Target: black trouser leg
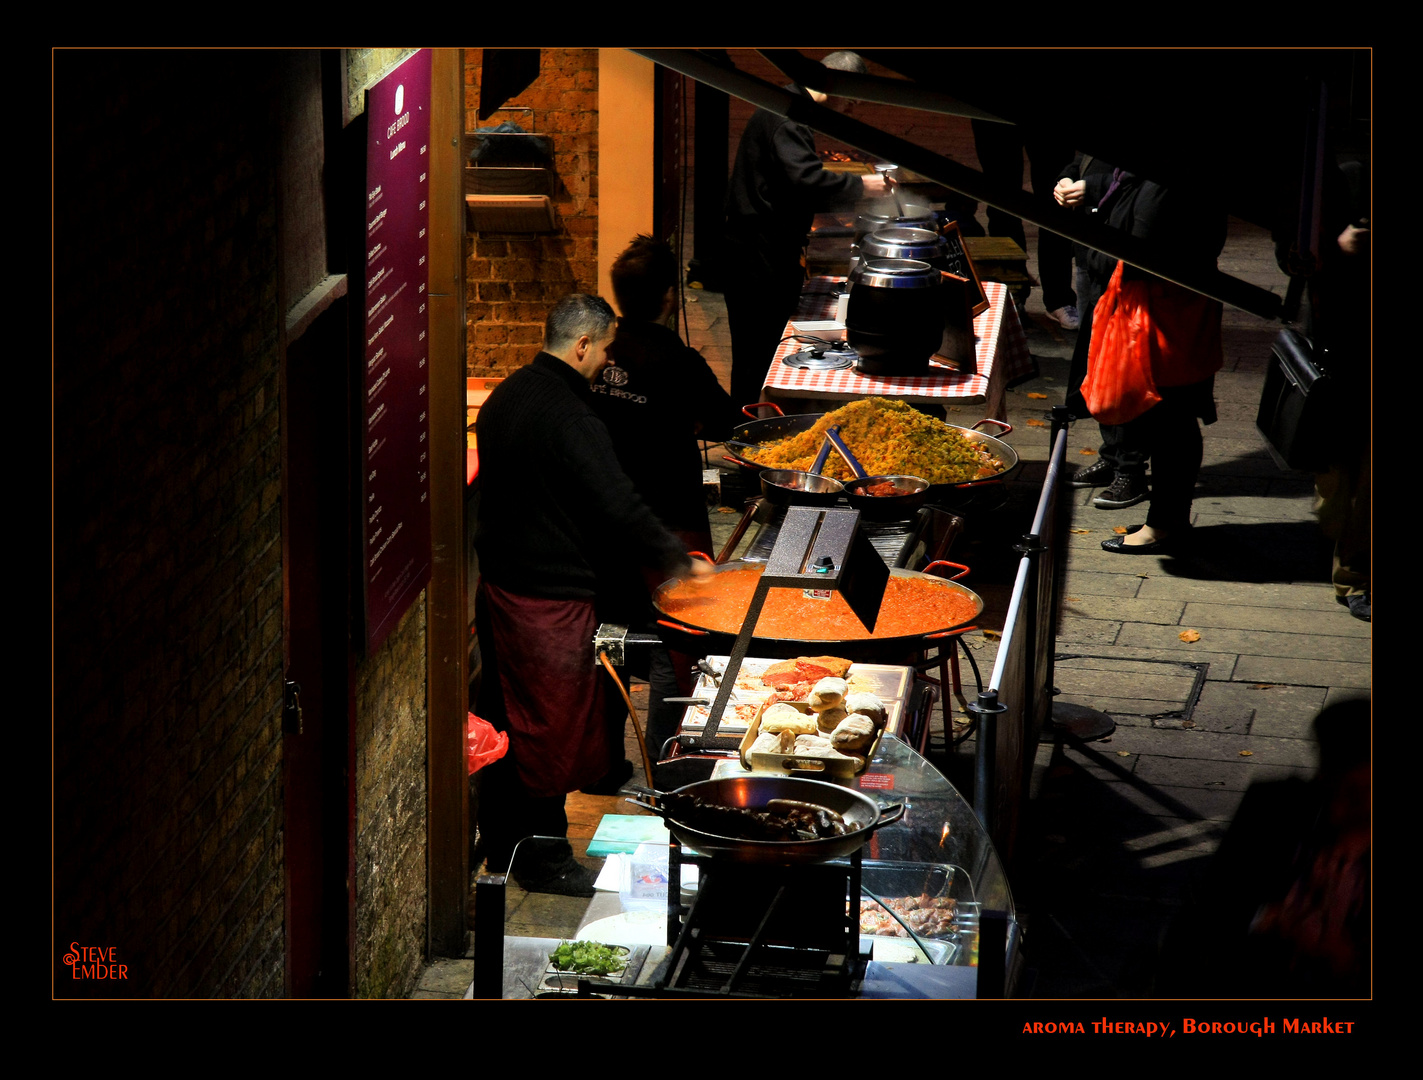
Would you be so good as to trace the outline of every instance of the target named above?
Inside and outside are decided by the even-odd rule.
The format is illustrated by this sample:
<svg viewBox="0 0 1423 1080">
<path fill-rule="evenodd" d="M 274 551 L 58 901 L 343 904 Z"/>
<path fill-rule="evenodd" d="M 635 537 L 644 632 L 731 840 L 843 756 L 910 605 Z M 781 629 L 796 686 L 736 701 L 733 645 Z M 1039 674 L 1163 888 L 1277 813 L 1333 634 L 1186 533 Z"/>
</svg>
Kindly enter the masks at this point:
<svg viewBox="0 0 1423 1080">
<path fill-rule="evenodd" d="M 1149 453 L 1141 430 L 1133 428 L 1131 424 L 1121 425 L 1099 425 L 1102 442 L 1100 456 L 1110 462 L 1118 474 L 1141 475 L 1146 471 Z"/>
<path fill-rule="evenodd" d="M 1022 190 L 1024 149 L 1021 136 L 1016 126 L 974 119 L 972 125 L 975 147 L 984 176 L 996 181 L 1013 190 Z M 987 209 L 989 235 L 1011 238 L 1026 251 L 1026 239 L 1021 219 L 991 205 Z"/>
<path fill-rule="evenodd" d="M 1203 438 L 1198 418 L 1189 407 L 1167 397 L 1142 416 L 1125 425 L 1130 440 L 1140 440 L 1150 456 L 1152 471 L 1152 497 L 1146 523 L 1155 530 L 1171 532 L 1189 527 L 1194 488 L 1203 458 Z"/>
<path fill-rule="evenodd" d="M 759 401 L 767 371 L 784 333 L 787 322 L 794 314 L 804 282 L 803 271 L 798 262 L 773 275 L 745 274 L 727 284 L 725 294 L 732 347 L 731 397 L 738 407 Z M 731 275 L 738 274 L 733 265 Z"/>
<path fill-rule="evenodd" d="M 1077 295 L 1073 287 L 1073 245 L 1071 241 L 1047 229 L 1040 229 L 1038 237 L 1038 275 L 1042 288 L 1042 297 L 1046 310 L 1051 312 L 1059 308 L 1077 303 Z M 1074 158 L 1073 148 L 1059 144 L 1031 142 L 1025 146 L 1029 159 L 1031 181 L 1034 197 L 1040 200 L 1051 200 L 1057 176 Z"/>
</svg>

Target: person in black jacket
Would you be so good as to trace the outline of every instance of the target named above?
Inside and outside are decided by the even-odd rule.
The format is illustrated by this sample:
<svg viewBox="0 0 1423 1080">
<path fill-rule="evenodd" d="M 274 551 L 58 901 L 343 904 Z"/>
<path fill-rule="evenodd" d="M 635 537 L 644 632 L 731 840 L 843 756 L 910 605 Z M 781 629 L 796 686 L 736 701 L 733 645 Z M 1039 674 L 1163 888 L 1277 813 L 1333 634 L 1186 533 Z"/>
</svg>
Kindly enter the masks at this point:
<svg viewBox="0 0 1423 1080">
<path fill-rule="evenodd" d="M 1081 153 L 1060 178 L 1053 194 L 1060 205 L 1096 216 L 1109 227 L 1149 241 L 1181 260 L 1213 268 L 1226 239 L 1226 216 L 1206 200 L 1184 198 L 1151 181 Z M 1190 500 L 1187 492 L 1184 512 L 1181 507 L 1182 459 L 1173 440 L 1157 438 L 1163 417 L 1172 418 L 1189 447 L 1200 441 L 1196 417 L 1209 424 L 1216 420 L 1211 381 L 1188 387 L 1172 387 L 1164 408 L 1145 419 L 1118 425 L 1101 424 L 1100 461 L 1073 476 L 1072 487 L 1108 486 L 1092 503 L 1099 509 L 1122 509 L 1153 497 L 1164 480 L 1171 504 L 1160 509 L 1159 517 L 1172 519 L 1172 530 L 1182 529 Z M 1081 396 L 1097 303 L 1105 291 L 1119 260 L 1110 255 L 1079 244 L 1077 256 L 1081 325 L 1070 368 L 1066 407 L 1080 418 L 1090 415 Z M 1124 267 L 1124 281 L 1156 280 L 1151 274 L 1129 265 Z M 1162 477 L 1162 462 L 1152 460 L 1152 444 L 1167 446 L 1166 475 Z M 1146 476 L 1148 461 L 1152 461 L 1155 484 L 1149 489 Z M 1187 468 L 1193 485 L 1196 470 Z"/>
<path fill-rule="evenodd" d="M 732 342 L 731 396 L 739 406 L 758 402 L 767 368 L 800 296 L 806 274 L 803 253 L 815 212 L 853 205 L 858 199 L 884 193 L 886 183 L 880 174 L 866 177 L 823 169 L 810 128 L 764 109 L 757 109 L 749 120 L 741 138 L 727 194 L 725 239 L 726 299 Z M 864 61 L 853 52 L 834 52 L 820 62 L 830 69 L 865 73 Z M 827 100 L 825 93 L 788 86 L 819 104 Z"/>
<path fill-rule="evenodd" d="M 524 836 L 566 837 L 565 794 L 600 781 L 621 755 L 618 703 L 606 691 L 591 645 L 599 619 L 595 601 L 607 577 L 605 568 L 625 562 L 653 567 L 668 577 L 710 572 L 690 563 L 680 542 L 658 520 L 621 469 L 606 428 L 593 409 L 590 382 L 602 373 L 613 332 L 614 312 L 602 298 L 578 294 L 561 299 L 546 320 L 544 351 L 496 387 L 481 411 L 478 429 L 480 507 L 475 538 L 481 573 L 476 616 L 486 674 L 480 689 L 479 713 L 509 734 L 509 755 L 485 770 L 482 798 L 491 869 L 502 869 Z M 511 869 L 517 881 L 528 889 L 591 896 L 591 878 L 561 842 L 531 864 L 521 857 Z"/>
<path fill-rule="evenodd" d="M 610 364 L 593 384 L 593 407 L 606 424 L 622 466 L 638 492 L 665 526 L 700 551 L 711 544 L 705 500 L 702 493 L 702 459 L 697 439 L 719 441 L 729 436 L 742 415 L 701 354 L 686 344 L 667 323 L 675 308 L 678 264 L 670 245 L 641 234 L 615 259 L 610 272 L 614 295 L 622 315 L 608 353 Z"/>
<path fill-rule="evenodd" d="M 1177 331 L 1177 314 L 1203 304 L 1191 327 L 1197 335 L 1172 341 L 1176 350 L 1162 352 L 1165 369 L 1152 371 L 1161 400 L 1142 414 L 1119 425 L 1100 424 L 1103 440 L 1102 459 L 1115 469 L 1115 480 L 1093 504 L 1106 510 L 1130 506 L 1146 497 L 1145 464 L 1149 458 L 1152 468 L 1151 506 L 1145 523 L 1103 542 L 1104 551 L 1127 554 L 1162 553 L 1189 529 L 1193 490 L 1202 459 L 1203 442 L 1198 422 L 1214 423 L 1213 372 L 1220 367 L 1220 305 L 1133 266 L 1122 263 L 1123 282 L 1137 283 L 1150 301 L 1149 313 L 1158 329 Z M 1183 264 L 1212 269 L 1226 239 L 1226 215 L 1206 199 L 1175 194 L 1157 183 L 1079 156 L 1073 167 L 1080 179 L 1063 178 L 1054 192 L 1060 204 L 1105 214 L 1108 226 L 1148 241 Z M 1096 306 L 1119 262 L 1110 255 L 1083 248 L 1078 259 L 1087 280 L 1079 292 L 1090 301 L 1070 376 L 1068 407 L 1081 416 L 1086 412 L 1080 393 L 1087 362 L 1082 341 L 1090 342 Z M 1083 486 L 1080 473 L 1073 483 Z"/>
<path fill-rule="evenodd" d="M 621 315 L 608 355 L 611 362 L 592 385 L 594 408 L 607 426 L 622 467 L 658 519 L 692 551 L 713 553 L 702 477 L 703 462 L 697 439 L 723 440 L 730 435 L 741 414 L 701 354 L 689 346 L 667 324 L 675 308 L 678 262 L 670 245 L 639 234 L 614 262 L 609 276 Z M 696 659 L 653 646 L 648 671 L 651 689 L 647 719 L 648 744 L 654 755 L 676 731 L 683 708 L 664 705 L 663 698 L 689 695 L 692 689 L 690 669 Z M 634 627 L 654 618 L 648 594 L 661 582 L 647 573 L 615 589 L 623 609 L 613 620 Z"/>
</svg>

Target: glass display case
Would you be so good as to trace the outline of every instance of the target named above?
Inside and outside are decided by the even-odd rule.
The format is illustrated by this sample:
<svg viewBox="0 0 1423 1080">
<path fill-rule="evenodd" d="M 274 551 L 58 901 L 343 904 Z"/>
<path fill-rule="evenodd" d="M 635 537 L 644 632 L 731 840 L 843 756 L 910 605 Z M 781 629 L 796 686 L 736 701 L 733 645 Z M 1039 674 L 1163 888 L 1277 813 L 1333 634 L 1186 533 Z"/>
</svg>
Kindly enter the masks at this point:
<svg viewBox="0 0 1423 1080">
<path fill-rule="evenodd" d="M 473 997 L 612 996 L 1004 997 L 1017 953 L 1018 931 L 1009 884 L 994 848 L 969 804 L 931 764 L 898 738 L 885 737 L 867 771 L 843 784 L 874 801 L 892 821 L 868 831 L 868 840 L 854 854 L 821 862 L 781 866 L 702 856 L 668 836 L 656 817 L 612 855 L 588 855 L 589 841 L 530 838 L 519 844 L 507 875 L 483 874 L 477 886 Z M 557 955 L 562 942 L 594 941 L 611 948 L 585 956 Z M 557 865 L 567 855 L 588 873 L 559 878 L 531 868 Z M 717 766 L 714 777 L 748 775 L 730 758 Z M 598 889 L 587 889 L 590 875 L 598 878 Z"/>
</svg>

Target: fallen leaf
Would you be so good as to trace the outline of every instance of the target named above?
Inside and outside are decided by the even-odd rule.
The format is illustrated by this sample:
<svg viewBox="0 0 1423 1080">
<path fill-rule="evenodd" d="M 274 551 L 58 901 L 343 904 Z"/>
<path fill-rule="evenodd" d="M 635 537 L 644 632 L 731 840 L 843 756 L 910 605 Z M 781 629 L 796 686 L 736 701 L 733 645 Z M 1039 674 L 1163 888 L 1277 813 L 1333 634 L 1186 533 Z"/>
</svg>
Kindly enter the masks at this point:
<svg viewBox="0 0 1423 1080">
<path fill-rule="evenodd" d="M 1026 395 L 1030 399 L 1043 400 L 1047 400 L 1047 395 L 1042 393 L 1030 392 Z"/>
<path fill-rule="evenodd" d="M 1182 720 L 1182 727 L 1192 729 L 1196 727 L 1194 721 L 1188 720 Z"/>
<path fill-rule="evenodd" d="M 719 507 L 718 512 L 726 514 L 730 514 L 741 513 L 741 511 L 728 507 Z"/>
<path fill-rule="evenodd" d="M 1063 599 L 1067 602 L 1073 603 L 1080 602 L 1081 598 L 1073 597 L 1064 597 Z"/>
<path fill-rule="evenodd" d="M 1261 690 L 1274 688 L 1275 684 L 1269 684 L 1262 683 L 1258 684 L 1253 684 L 1249 687 L 1250 689 Z"/>
<path fill-rule="evenodd" d="M 948 406 L 948 411 L 951 412 L 958 413 L 963 412 L 963 408 L 958 406 Z"/>
<path fill-rule="evenodd" d="M 1049 427 L 1048 423 L 1044 421 L 1033 419 L 1025 420 L 1026 426 L 1035 427 Z"/>
<path fill-rule="evenodd" d="M 1245 750 L 1239 751 L 1239 756 L 1253 756 L 1253 751 Z"/>
<path fill-rule="evenodd" d="M 1144 573 L 1136 575 L 1139 579 L 1147 579 L 1150 575 Z"/>
<path fill-rule="evenodd" d="M 1083 448 L 1078 452 L 1082 455 L 1087 456 L 1096 456 L 1098 452 L 1094 449 L 1088 448 Z"/>
<path fill-rule="evenodd" d="M 1118 525 L 1113 527 L 1113 532 L 1119 535 L 1126 535 L 1128 530 L 1127 526 L 1122 526 Z"/>
<path fill-rule="evenodd" d="M 1070 530 L 1073 534 L 1082 535 L 1090 535 L 1091 530 L 1087 529 L 1072 529 Z"/>
<path fill-rule="evenodd" d="M 1000 631 L 989 629 L 984 629 L 982 632 L 984 637 L 993 640 L 1000 639 L 1002 635 Z"/>
<path fill-rule="evenodd" d="M 1199 632 L 1194 630 L 1184 630 L 1178 635 L 1180 640 L 1184 642 L 1191 643 L 1199 641 L 1201 636 Z"/>
<path fill-rule="evenodd" d="M 1130 756 L 1132 752 L 1123 750 L 1124 751 L 1116 751 L 1117 756 L 1125 757 Z"/>
</svg>

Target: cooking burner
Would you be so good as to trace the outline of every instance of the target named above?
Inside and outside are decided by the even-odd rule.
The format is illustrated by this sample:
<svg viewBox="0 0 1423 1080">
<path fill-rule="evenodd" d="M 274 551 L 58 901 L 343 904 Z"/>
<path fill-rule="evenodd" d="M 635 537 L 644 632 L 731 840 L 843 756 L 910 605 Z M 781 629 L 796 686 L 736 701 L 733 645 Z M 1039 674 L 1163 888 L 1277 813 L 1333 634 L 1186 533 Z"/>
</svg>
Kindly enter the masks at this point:
<svg viewBox="0 0 1423 1080">
<path fill-rule="evenodd" d="M 842 342 L 836 342 L 829 348 L 809 348 L 784 357 L 781 362 L 794 368 L 812 370 L 836 370 L 852 367 L 859 359 L 859 352 Z"/>
<path fill-rule="evenodd" d="M 858 849 L 847 860 L 815 865 L 743 865 L 712 857 L 688 856 L 674 837 L 669 847 L 669 880 L 679 880 L 683 860 L 695 862 L 700 868 L 698 894 L 689 907 L 669 912 L 669 951 L 647 985 L 621 988 L 630 996 L 759 997 L 763 998 L 852 997 L 864 975 L 871 951 L 861 943 L 858 918 L 862 863 Z M 679 928 L 678 913 L 686 918 Z"/>
</svg>

